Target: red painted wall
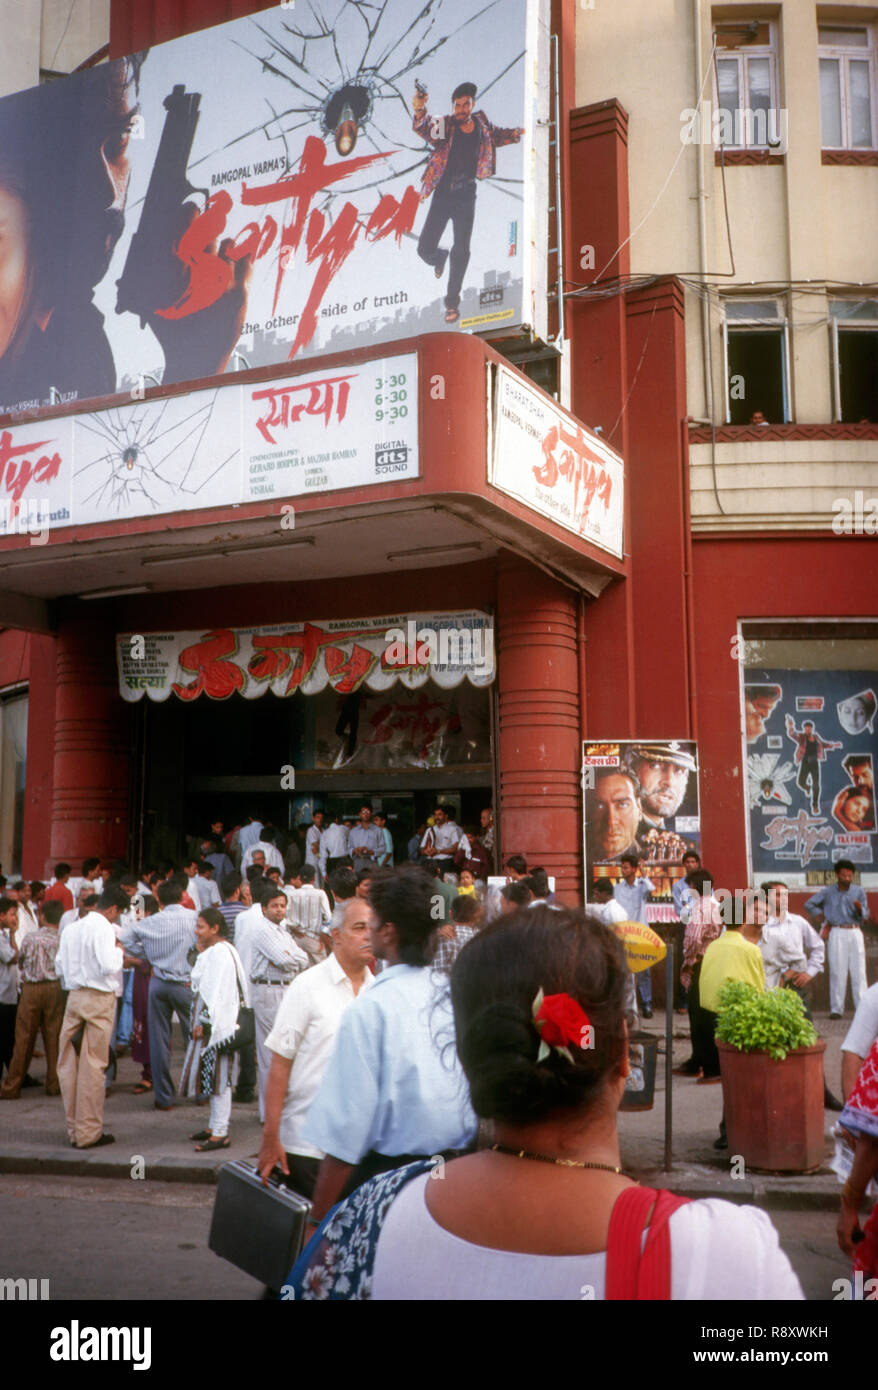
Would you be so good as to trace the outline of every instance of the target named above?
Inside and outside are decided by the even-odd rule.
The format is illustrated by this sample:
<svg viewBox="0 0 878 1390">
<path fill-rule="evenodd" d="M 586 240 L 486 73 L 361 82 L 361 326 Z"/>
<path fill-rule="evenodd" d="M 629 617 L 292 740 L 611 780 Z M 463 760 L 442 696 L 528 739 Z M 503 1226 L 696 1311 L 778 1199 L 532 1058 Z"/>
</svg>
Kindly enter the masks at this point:
<svg viewBox="0 0 878 1390">
<path fill-rule="evenodd" d="M 110 27 L 110 57 L 114 58 L 218 24 L 275 6 L 278 0 L 111 0 Z"/>
<path fill-rule="evenodd" d="M 693 545 L 697 683 L 699 698 L 700 787 L 704 860 L 718 884 L 732 889 L 747 885 L 747 863 L 738 664 L 731 654 L 739 620 L 762 618 L 853 618 L 874 616 L 878 581 L 878 547 L 872 537 L 819 537 L 742 536 L 695 538 Z"/>
</svg>

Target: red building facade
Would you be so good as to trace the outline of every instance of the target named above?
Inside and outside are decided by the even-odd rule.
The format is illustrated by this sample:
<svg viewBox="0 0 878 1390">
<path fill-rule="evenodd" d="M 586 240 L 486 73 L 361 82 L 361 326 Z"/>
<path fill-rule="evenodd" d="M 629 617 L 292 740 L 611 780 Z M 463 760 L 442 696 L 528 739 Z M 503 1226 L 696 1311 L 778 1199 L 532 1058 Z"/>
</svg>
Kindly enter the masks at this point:
<svg viewBox="0 0 878 1390">
<path fill-rule="evenodd" d="M 115 660 L 115 634 L 358 617 L 389 612 L 476 608 L 494 616 L 498 668 L 491 698 L 491 767 L 471 782 L 472 797 L 491 795 L 502 853 L 521 852 L 556 876 L 561 898 L 578 902 L 583 892 L 581 749 L 583 739 L 670 738 L 698 740 L 704 854 L 719 884 L 741 887 L 749 880 L 740 675 L 734 641 L 741 624 L 766 619 L 860 619 L 874 610 L 874 543 L 868 538 L 778 533 L 693 535 L 690 517 L 683 291 L 670 276 L 631 292 L 598 299 L 567 296 L 572 413 L 622 455 L 625 469 L 625 559 L 617 560 L 495 489 L 487 479 L 487 372 L 503 360 L 493 349 L 468 336 L 428 335 L 396 346 L 419 355 L 419 479 L 296 499 L 297 526 L 320 525 L 313 551 L 276 558 L 260 525 L 266 510 L 257 504 L 77 529 L 76 541 L 53 535 L 41 558 L 51 561 L 56 544 L 67 545 L 49 586 L 15 589 L 16 568 L 8 566 L 0 643 L 0 689 L 28 680 L 29 700 L 23 872 L 44 875 L 55 860 L 142 853 L 149 766 L 157 751 L 141 708 L 121 700 Z M 615 100 L 572 110 L 574 0 L 552 7 L 561 60 L 563 228 L 570 266 L 579 266 L 578 247 L 593 247 L 596 267 L 614 260 L 614 274 L 628 272 L 627 116 Z M 266 7 L 247 0 L 146 0 L 112 6 L 111 55 L 118 55 Z M 137 550 L 161 532 L 193 550 L 166 569 L 161 592 L 84 601 L 76 595 L 98 585 L 79 576 L 84 557 L 106 556 L 105 586 L 129 587 Z M 267 547 L 245 561 L 214 559 L 221 538 L 251 535 Z M 363 550 L 362 572 L 346 559 L 339 578 L 327 536 L 335 528 Z M 390 571 L 380 557 L 420 549 L 423 557 Z M 370 349 L 321 359 L 329 367 L 370 360 Z M 210 588 L 187 567 L 196 557 L 212 567 Z M 242 382 L 297 374 L 286 369 L 241 374 Z M 223 777 L 223 749 L 216 749 L 215 773 Z"/>
</svg>

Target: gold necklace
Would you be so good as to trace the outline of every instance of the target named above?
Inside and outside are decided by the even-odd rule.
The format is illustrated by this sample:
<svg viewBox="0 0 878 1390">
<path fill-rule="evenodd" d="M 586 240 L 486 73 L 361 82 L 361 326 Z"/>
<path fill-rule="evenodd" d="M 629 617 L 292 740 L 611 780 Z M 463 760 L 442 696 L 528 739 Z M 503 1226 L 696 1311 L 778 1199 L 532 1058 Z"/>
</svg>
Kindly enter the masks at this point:
<svg viewBox="0 0 878 1390">
<path fill-rule="evenodd" d="M 496 1143 L 491 1146 L 492 1151 L 520 1158 L 550 1163 L 555 1165 L 576 1168 L 601 1170 L 623 1175 L 624 1171 L 621 1167 L 590 1161 L 579 1161 L 555 1157 L 513 1148 L 505 1145 Z"/>
</svg>

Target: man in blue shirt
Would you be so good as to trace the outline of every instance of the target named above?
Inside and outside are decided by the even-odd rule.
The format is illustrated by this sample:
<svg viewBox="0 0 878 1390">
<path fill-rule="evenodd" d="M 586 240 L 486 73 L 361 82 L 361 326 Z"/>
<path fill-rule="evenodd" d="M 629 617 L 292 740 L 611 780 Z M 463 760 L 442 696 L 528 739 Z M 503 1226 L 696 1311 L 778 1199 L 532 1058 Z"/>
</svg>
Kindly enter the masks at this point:
<svg viewBox="0 0 878 1390">
<path fill-rule="evenodd" d="M 430 915 L 434 884 L 422 870 L 410 865 L 374 874 L 370 888 L 372 952 L 386 966 L 369 991 L 358 997 L 342 1018 L 333 1055 L 303 1129 L 308 1144 L 325 1152 L 315 1188 L 312 1218 L 316 1225 L 338 1200 L 373 1175 L 400 1167 L 419 1157 L 450 1156 L 468 1147 L 475 1139 L 477 1124 L 456 1052 L 448 977 L 430 969 L 436 920 Z"/>
<path fill-rule="evenodd" d="M 828 954 L 831 1019 L 843 1016 L 848 976 L 850 972 L 854 1011 L 867 988 L 864 938 L 860 923 L 869 917 L 868 901 L 862 888 L 853 884 L 855 865 L 847 859 L 840 859 L 835 864 L 836 884 L 823 887 L 805 903 L 805 911 L 828 944 Z"/>
<path fill-rule="evenodd" d="M 614 886 L 614 898 L 619 902 L 626 914 L 626 920 L 647 923 L 645 905 L 654 888 L 651 879 L 641 875 L 639 857 L 632 853 L 624 853 L 619 861 L 623 880 Z M 653 1017 L 650 970 L 643 970 L 637 976 L 637 987 L 643 1018 Z"/>
</svg>

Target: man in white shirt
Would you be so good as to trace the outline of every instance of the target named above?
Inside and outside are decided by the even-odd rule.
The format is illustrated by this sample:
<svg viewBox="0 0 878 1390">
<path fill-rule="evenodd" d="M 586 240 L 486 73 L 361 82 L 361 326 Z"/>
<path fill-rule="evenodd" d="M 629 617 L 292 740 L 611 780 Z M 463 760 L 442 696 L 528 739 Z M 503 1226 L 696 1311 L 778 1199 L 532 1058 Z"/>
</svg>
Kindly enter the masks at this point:
<svg viewBox="0 0 878 1390">
<path fill-rule="evenodd" d="M 306 865 L 312 866 L 315 871 L 315 880 L 318 886 L 322 888 L 323 884 L 323 872 L 325 868 L 326 854 L 323 848 L 323 824 L 324 814 L 322 810 L 314 810 L 312 817 L 312 824 L 308 829 L 306 837 Z"/>
<path fill-rule="evenodd" d="M 59 1042 L 58 1076 L 64 1103 L 68 1133 L 72 1146 L 81 1150 L 113 1143 L 115 1137 L 102 1132 L 105 1091 L 105 1072 L 109 1059 L 110 1039 L 115 1018 L 117 997 L 121 994 L 123 953 L 116 941 L 115 925 L 129 908 L 128 896 L 119 888 L 109 888 L 99 897 L 97 909 L 68 926 L 59 944 L 55 967 L 64 987 L 69 991 Z"/>
<path fill-rule="evenodd" d="M 347 859 L 349 855 L 349 827 L 345 824 L 340 822 L 336 815 L 331 824 L 324 830 L 321 847 L 324 858 L 324 883 L 341 861 Z"/>
<path fill-rule="evenodd" d="M 824 969 L 825 946 L 818 932 L 802 917 L 788 912 L 788 889 L 782 881 L 768 881 L 760 885 L 766 896 L 768 916 L 764 924 L 758 945 L 763 957 L 767 989 L 779 987 L 791 989 L 799 995 L 809 1020 L 811 1016 L 808 989 L 813 979 Z M 839 1112 L 843 1105 L 824 1083 L 824 1107 Z"/>
<path fill-rule="evenodd" d="M 444 874 L 454 868 L 454 855 L 459 848 L 466 853 L 469 849 L 469 844 L 461 829 L 443 807 L 437 807 L 434 812 L 434 825 L 427 830 L 422 840 L 421 855 L 433 859 L 440 865 L 440 873 Z"/>
<path fill-rule="evenodd" d="M 759 945 L 765 969 L 766 988 L 771 989 L 783 985 L 795 989 L 807 1006 L 807 1000 L 803 992 L 824 968 L 825 948 L 819 933 L 803 917 L 788 912 L 788 890 L 782 881 L 770 881 L 762 884 L 762 890 L 766 895 L 768 916 L 763 926 Z"/>
<path fill-rule="evenodd" d="M 374 979 L 367 965 L 371 956 L 370 922 L 372 913 L 366 902 L 355 897 L 344 903 L 341 919 L 332 929 L 332 952 L 325 961 L 297 977 L 286 990 L 266 1045 L 272 1056 L 266 1091 L 266 1120 L 257 1167 L 264 1182 L 276 1164 L 289 1179 L 289 1186 L 311 1198 L 323 1152 L 308 1143 L 302 1136 L 303 1123 L 332 1054 L 341 1017 L 360 992 L 371 987 Z"/>
<path fill-rule="evenodd" d="M 198 863 L 198 871 L 194 879 L 193 884 L 198 895 L 197 901 L 199 909 L 204 909 L 212 906 L 219 907 L 222 901 L 221 895 L 213 876 L 214 872 L 213 866 L 208 860 L 203 860 Z M 191 885 L 189 891 L 192 896 Z"/>
<path fill-rule="evenodd" d="M 257 1079 L 260 1124 L 264 1121 L 265 1090 L 271 1059 L 265 1042 L 272 1029 L 284 990 L 296 974 L 310 966 L 310 958 L 293 940 L 285 925 L 287 898 L 282 889 L 269 881 L 263 887 L 258 916 L 251 919 L 249 911 L 240 914 L 236 922 L 236 947 L 250 981 L 256 1033 Z"/>
<path fill-rule="evenodd" d="M 299 877 L 300 887 L 284 889 L 288 902 L 286 920 L 294 936 L 313 963 L 321 962 L 327 954 L 320 937 L 331 920 L 331 911 L 328 898 L 324 890 L 316 886 L 314 867 L 307 863 L 302 869 Z"/>
<path fill-rule="evenodd" d="M 237 847 L 242 854 L 260 839 L 263 827 L 263 823 L 254 816 L 250 815 L 247 823 L 237 831 Z M 245 873 L 243 865 L 240 872 Z"/>
<path fill-rule="evenodd" d="M 7 895 L 18 904 L 18 922 L 14 938 L 14 943 L 19 951 L 26 935 L 33 931 L 37 930 L 39 924 L 36 912 L 29 901 L 29 885 L 23 880 L 18 880 L 11 887 L 7 887 Z"/>
<path fill-rule="evenodd" d="M 92 857 L 84 860 L 82 864 L 82 874 L 75 876 L 71 875 L 67 882 L 68 887 L 74 898 L 74 902 L 78 901 L 80 891 L 87 882 L 91 885 L 90 891 L 100 893 L 103 889 L 103 883 L 100 873 L 100 859 Z"/>
<path fill-rule="evenodd" d="M 243 855 L 241 863 L 241 875 L 246 875 L 247 870 L 253 863 L 262 863 L 267 867 L 276 867 L 283 875 L 284 871 L 284 862 L 283 857 L 273 843 L 259 839 L 250 845 Z"/>
<path fill-rule="evenodd" d="M 64 913 L 59 924 L 59 938 L 71 923 L 78 920 L 86 915 L 88 911 L 94 909 L 99 895 L 95 892 L 93 884 L 90 880 L 84 880 L 76 897 L 76 906 L 73 911 Z M 90 898 L 94 898 L 94 901 L 86 905 Z"/>
</svg>

